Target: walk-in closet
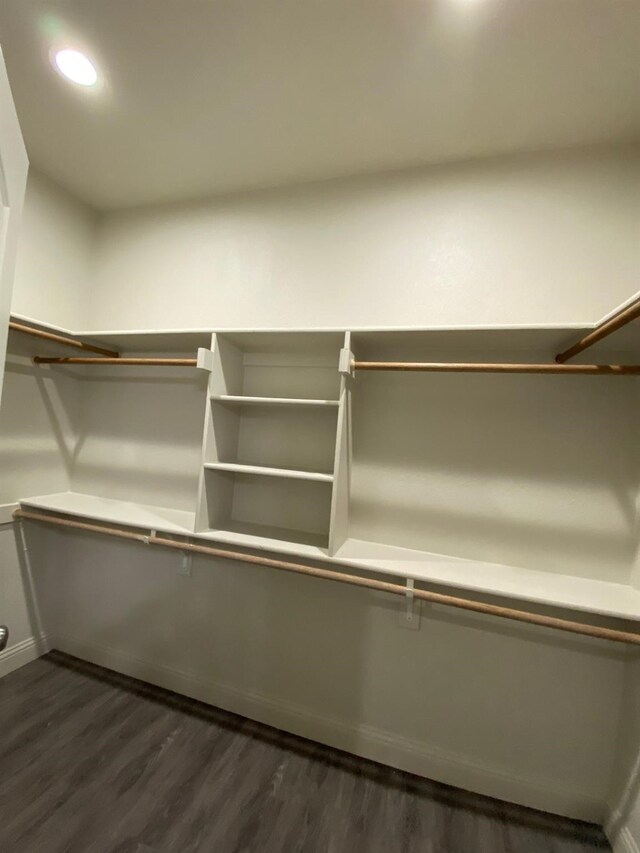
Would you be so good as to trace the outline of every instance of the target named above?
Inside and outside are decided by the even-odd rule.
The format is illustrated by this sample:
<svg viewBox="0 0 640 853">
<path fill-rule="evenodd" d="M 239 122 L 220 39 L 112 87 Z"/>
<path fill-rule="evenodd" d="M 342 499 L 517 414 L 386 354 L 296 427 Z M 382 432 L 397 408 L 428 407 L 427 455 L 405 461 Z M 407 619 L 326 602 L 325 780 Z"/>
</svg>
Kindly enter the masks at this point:
<svg viewBox="0 0 640 853">
<path fill-rule="evenodd" d="M 7 0 L 0 8 L 0 747 L 0 848 L 15 853 L 390 853 L 637 853 L 640 849 L 640 497 L 640 3 L 557 0 L 427 0 L 393 3 L 226 2 Z"/>
</svg>

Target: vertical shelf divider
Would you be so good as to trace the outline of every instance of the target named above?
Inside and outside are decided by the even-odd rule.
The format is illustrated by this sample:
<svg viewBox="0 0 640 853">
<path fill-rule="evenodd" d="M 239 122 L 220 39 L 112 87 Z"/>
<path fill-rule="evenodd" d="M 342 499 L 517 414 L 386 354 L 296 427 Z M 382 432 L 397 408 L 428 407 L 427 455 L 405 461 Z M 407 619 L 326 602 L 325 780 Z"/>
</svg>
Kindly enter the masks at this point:
<svg viewBox="0 0 640 853">
<path fill-rule="evenodd" d="M 220 462 L 228 454 L 235 455 L 238 441 L 239 413 L 222 406 L 213 407 L 211 400 L 212 395 L 237 394 L 242 392 L 243 356 L 241 352 L 220 334 L 213 334 L 212 341 L 213 362 L 208 385 L 204 424 L 202 452 L 195 526 L 195 531 L 202 531 L 210 528 L 216 519 L 221 519 L 229 515 L 233 492 L 233 475 L 220 475 L 217 480 L 217 489 L 207 489 L 207 469 L 203 466 L 207 462 Z"/>
<path fill-rule="evenodd" d="M 330 518 L 328 554 L 332 557 L 344 543 L 348 537 L 349 503 L 351 480 L 352 441 L 351 418 L 351 389 L 352 377 L 342 372 L 340 380 L 339 404 L 337 421 L 336 438 Z M 351 351 L 351 332 L 346 330 L 343 347 L 347 351 Z"/>
</svg>

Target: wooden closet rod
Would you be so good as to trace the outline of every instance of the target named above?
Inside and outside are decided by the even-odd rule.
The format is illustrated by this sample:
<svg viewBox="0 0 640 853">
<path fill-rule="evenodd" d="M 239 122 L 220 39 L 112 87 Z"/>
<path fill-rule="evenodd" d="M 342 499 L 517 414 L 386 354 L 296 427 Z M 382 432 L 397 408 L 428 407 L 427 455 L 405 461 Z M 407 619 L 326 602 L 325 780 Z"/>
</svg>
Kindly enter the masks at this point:
<svg viewBox="0 0 640 853">
<path fill-rule="evenodd" d="M 9 321 L 9 330 L 20 332 L 68 346 L 80 349 L 87 352 L 91 352 L 113 358 L 117 358 L 119 354 L 115 351 L 103 348 L 75 339 L 66 337 L 45 331 L 37 329 L 12 321 Z"/>
<path fill-rule="evenodd" d="M 474 373 L 502 373 L 547 374 L 602 375 L 640 375 L 640 365 L 603 365 L 593 364 L 567 365 L 563 364 L 493 363 L 454 363 L 402 362 L 353 361 L 351 366 L 355 370 L 382 371 L 408 371 Z"/>
<path fill-rule="evenodd" d="M 147 535 L 116 527 L 104 526 L 18 509 L 13 514 L 14 519 L 47 523 L 92 533 L 97 533 L 159 546 L 261 566 L 348 584 L 402 596 L 406 596 L 406 588 L 400 584 L 383 581 L 266 557 L 168 539 L 153 535 Z M 413 589 L 413 597 L 428 602 L 572 633 L 617 642 L 640 645 L 640 634 L 587 624 L 486 603 L 420 589 Z"/>
<path fill-rule="evenodd" d="M 618 330 L 632 321 L 640 317 L 640 299 L 638 299 L 603 322 L 568 349 L 556 356 L 556 362 L 563 363 Z"/>
<path fill-rule="evenodd" d="M 156 366 L 197 367 L 197 359 L 193 358 L 145 358 L 125 357 L 107 358 L 79 357 L 43 357 L 37 356 L 32 359 L 35 364 L 76 364 L 109 365 L 128 366 L 126 365 Z"/>
</svg>

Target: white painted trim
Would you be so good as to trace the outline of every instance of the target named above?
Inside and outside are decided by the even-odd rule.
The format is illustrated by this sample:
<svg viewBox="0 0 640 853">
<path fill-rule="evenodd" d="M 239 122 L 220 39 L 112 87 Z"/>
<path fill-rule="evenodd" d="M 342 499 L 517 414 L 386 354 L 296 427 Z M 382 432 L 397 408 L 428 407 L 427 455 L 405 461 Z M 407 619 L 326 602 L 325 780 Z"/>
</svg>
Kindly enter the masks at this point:
<svg viewBox="0 0 640 853">
<path fill-rule="evenodd" d="M 371 760 L 464 789 L 546 811 L 602 824 L 606 804 L 588 793 L 560 787 L 552 779 L 529 776 L 514 776 L 501 767 L 473 761 L 462 755 L 449 753 L 391 732 L 365 725 L 353 725 L 338 719 L 319 715 L 305 707 L 254 691 L 240 689 L 228 684 L 199 678 L 189 673 L 100 644 L 65 634 L 51 637 L 51 647 L 97 664 L 263 723 Z"/>
<path fill-rule="evenodd" d="M 604 323 L 623 310 L 640 299 L 640 291 L 638 291 L 601 317 L 593 326 L 598 326 Z"/>
<path fill-rule="evenodd" d="M 19 508 L 19 503 L 8 503 L 6 504 L 0 504 L 0 525 L 9 524 L 13 522 L 13 512 Z"/>
<path fill-rule="evenodd" d="M 31 637 L 21 642 L 7 647 L 4 651 L 0 652 L 0 678 L 14 671 L 47 653 L 50 649 L 49 641 L 46 635 L 41 635 L 37 637 Z"/>
<path fill-rule="evenodd" d="M 633 837 L 629 827 L 624 827 L 617 835 L 615 839 L 611 838 L 607 831 L 607 836 L 612 847 L 613 853 L 640 853 L 640 848 Z"/>
</svg>

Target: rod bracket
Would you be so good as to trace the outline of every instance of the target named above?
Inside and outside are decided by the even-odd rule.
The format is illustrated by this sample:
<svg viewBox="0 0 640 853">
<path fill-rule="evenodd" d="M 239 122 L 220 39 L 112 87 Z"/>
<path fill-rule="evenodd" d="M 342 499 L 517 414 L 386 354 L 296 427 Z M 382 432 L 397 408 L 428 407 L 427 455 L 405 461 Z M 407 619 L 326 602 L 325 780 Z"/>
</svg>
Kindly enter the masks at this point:
<svg viewBox="0 0 640 853">
<path fill-rule="evenodd" d="M 197 361 L 196 368 L 210 372 L 213 370 L 213 350 L 200 347 L 197 351 Z"/>
<path fill-rule="evenodd" d="M 150 531 L 149 535 L 143 535 L 142 540 L 143 544 L 148 545 L 150 545 L 152 541 L 156 536 L 158 531 L 154 530 L 150 530 Z"/>
<path fill-rule="evenodd" d="M 400 605 L 399 623 L 401 627 L 411 630 L 420 630 L 421 601 L 415 597 L 415 583 L 413 579 L 407 578 L 405 584 L 405 596 Z"/>
<path fill-rule="evenodd" d="M 355 373 L 353 366 L 355 359 L 354 355 L 349 348 L 342 348 L 340 352 L 339 363 L 339 373 L 348 376 L 353 377 Z"/>
</svg>

